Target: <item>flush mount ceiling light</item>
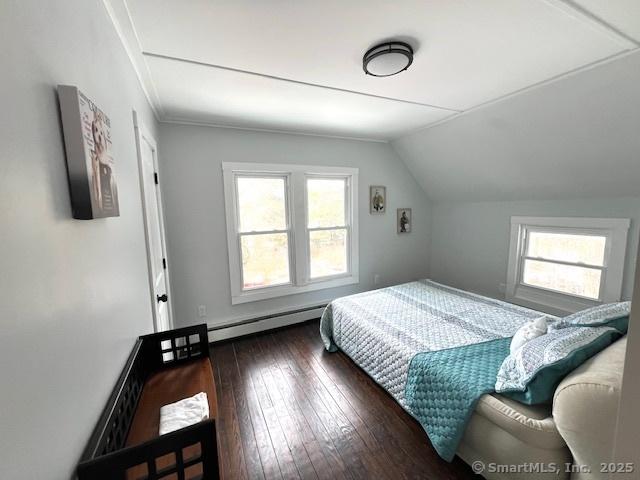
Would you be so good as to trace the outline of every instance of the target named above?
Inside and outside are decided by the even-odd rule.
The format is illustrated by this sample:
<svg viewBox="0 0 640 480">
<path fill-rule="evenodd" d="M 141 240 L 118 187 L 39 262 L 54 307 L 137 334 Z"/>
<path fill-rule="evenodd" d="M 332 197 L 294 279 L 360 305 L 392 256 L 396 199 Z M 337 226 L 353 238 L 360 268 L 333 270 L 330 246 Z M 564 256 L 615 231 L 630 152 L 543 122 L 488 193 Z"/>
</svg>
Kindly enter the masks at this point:
<svg viewBox="0 0 640 480">
<path fill-rule="evenodd" d="M 363 58 L 363 69 L 366 74 L 378 77 L 385 77 L 394 75 L 408 69 L 413 61 L 413 50 L 411 46 L 406 43 L 397 41 L 392 41 L 375 46 L 366 52 Z"/>
</svg>

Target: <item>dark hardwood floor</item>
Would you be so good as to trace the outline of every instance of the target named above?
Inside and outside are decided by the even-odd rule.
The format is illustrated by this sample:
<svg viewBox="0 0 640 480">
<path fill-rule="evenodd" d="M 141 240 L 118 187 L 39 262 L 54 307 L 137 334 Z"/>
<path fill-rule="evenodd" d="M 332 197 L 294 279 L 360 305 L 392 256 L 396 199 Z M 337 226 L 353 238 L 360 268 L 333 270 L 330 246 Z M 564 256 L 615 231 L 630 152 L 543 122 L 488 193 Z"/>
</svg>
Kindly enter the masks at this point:
<svg viewBox="0 0 640 480">
<path fill-rule="evenodd" d="M 466 464 L 457 458 L 450 464 L 440 459 L 431 446 L 422 428 L 381 388 L 341 352 L 331 354 L 324 350 L 318 331 L 318 322 L 314 321 L 273 332 L 235 340 L 212 346 L 212 357 L 215 369 L 219 417 L 217 421 L 221 454 L 220 466 L 223 479 L 298 479 L 395 479 L 404 478 L 437 479 L 465 479 L 476 478 Z"/>
</svg>

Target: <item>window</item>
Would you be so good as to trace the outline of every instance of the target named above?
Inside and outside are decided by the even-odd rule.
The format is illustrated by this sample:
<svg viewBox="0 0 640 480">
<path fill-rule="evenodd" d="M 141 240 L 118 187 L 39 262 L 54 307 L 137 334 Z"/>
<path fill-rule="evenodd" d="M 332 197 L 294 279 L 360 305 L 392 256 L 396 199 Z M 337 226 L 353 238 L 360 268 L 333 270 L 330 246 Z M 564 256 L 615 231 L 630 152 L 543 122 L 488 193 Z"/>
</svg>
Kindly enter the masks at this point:
<svg viewBox="0 0 640 480">
<path fill-rule="evenodd" d="M 289 251 L 290 235 L 286 194 L 287 176 L 267 176 L 257 177 L 240 175 L 236 177 L 236 184 L 239 226 L 238 231 L 242 262 L 242 289 L 251 289 L 290 283 Z"/>
<path fill-rule="evenodd" d="M 559 314 L 577 311 L 600 303 L 620 301 L 627 234 L 630 223 L 628 219 L 511 217 L 511 240 L 507 286 L 507 298 L 513 302 Z"/>
<path fill-rule="evenodd" d="M 357 218 L 357 169 L 292 165 L 276 165 L 241 163 L 223 163 L 232 304 L 242 303 L 354 283 L 358 283 Z"/>
<path fill-rule="evenodd" d="M 309 278 L 313 280 L 347 273 L 349 228 L 347 222 L 346 195 L 348 191 L 345 178 L 322 178 L 306 177 L 307 203 L 307 233 L 309 245 Z"/>
</svg>

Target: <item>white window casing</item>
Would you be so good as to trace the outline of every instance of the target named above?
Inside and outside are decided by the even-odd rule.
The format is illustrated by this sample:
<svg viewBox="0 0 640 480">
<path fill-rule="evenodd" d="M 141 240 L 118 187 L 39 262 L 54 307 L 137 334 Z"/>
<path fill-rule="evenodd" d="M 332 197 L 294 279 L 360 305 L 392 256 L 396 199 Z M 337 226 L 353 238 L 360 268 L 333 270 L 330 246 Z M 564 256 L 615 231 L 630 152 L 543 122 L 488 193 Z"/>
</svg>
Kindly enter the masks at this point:
<svg viewBox="0 0 640 480">
<path fill-rule="evenodd" d="M 237 304 L 359 283 L 358 242 L 358 168 L 279 164 L 268 164 L 241 162 L 222 162 L 229 265 L 232 304 Z M 285 193 L 289 258 L 290 283 L 247 289 L 243 289 L 243 274 L 240 241 L 242 235 L 263 234 L 272 232 L 240 232 L 236 179 L 241 176 L 256 177 L 279 177 L 285 179 Z M 325 228 L 308 228 L 307 211 L 307 178 L 316 178 L 324 179 L 337 178 L 345 179 L 345 225 Z M 347 272 L 342 274 L 311 279 L 310 272 L 309 232 L 316 230 L 333 230 L 345 228 L 347 238 Z"/>
<path fill-rule="evenodd" d="M 510 302 L 559 315 L 571 313 L 603 303 L 620 301 L 622 288 L 628 232 L 631 220 L 615 218 L 561 217 L 535 217 L 513 216 L 511 220 L 510 245 L 507 277 L 506 298 Z M 603 265 L 594 265 L 557 259 L 527 257 L 528 237 L 532 233 L 550 233 L 600 237 L 606 237 Z M 532 285 L 524 283 L 523 278 L 525 260 L 530 260 L 585 269 L 586 270 L 600 270 L 600 285 L 598 298 L 590 298 Z"/>
</svg>

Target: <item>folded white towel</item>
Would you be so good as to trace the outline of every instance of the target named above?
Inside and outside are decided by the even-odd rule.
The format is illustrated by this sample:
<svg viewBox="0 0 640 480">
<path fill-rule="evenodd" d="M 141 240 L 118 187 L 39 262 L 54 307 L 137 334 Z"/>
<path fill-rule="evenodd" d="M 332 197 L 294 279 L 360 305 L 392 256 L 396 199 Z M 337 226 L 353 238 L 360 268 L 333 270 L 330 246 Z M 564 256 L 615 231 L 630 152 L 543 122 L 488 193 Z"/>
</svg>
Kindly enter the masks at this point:
<svg viewBox="0 0 640 480">
<path fill-rule="evenodd" d="M 165 406 L 161 407 L 160 412 L 160 421 L 159 434 L 162 435 L 197 423 L 209 417 L 209 407 L 206 392 L 201 392 L 193 396 Z"/>
<path fill-rule="evenodd" d="M 531 340 L 547 333 L 547 317 L 541 317 L 526 323 L 519 328 L 512 339 L 510 346 L 510 353 L 513 353 L 520 348 L 526 343 Z"/>
</svg>

